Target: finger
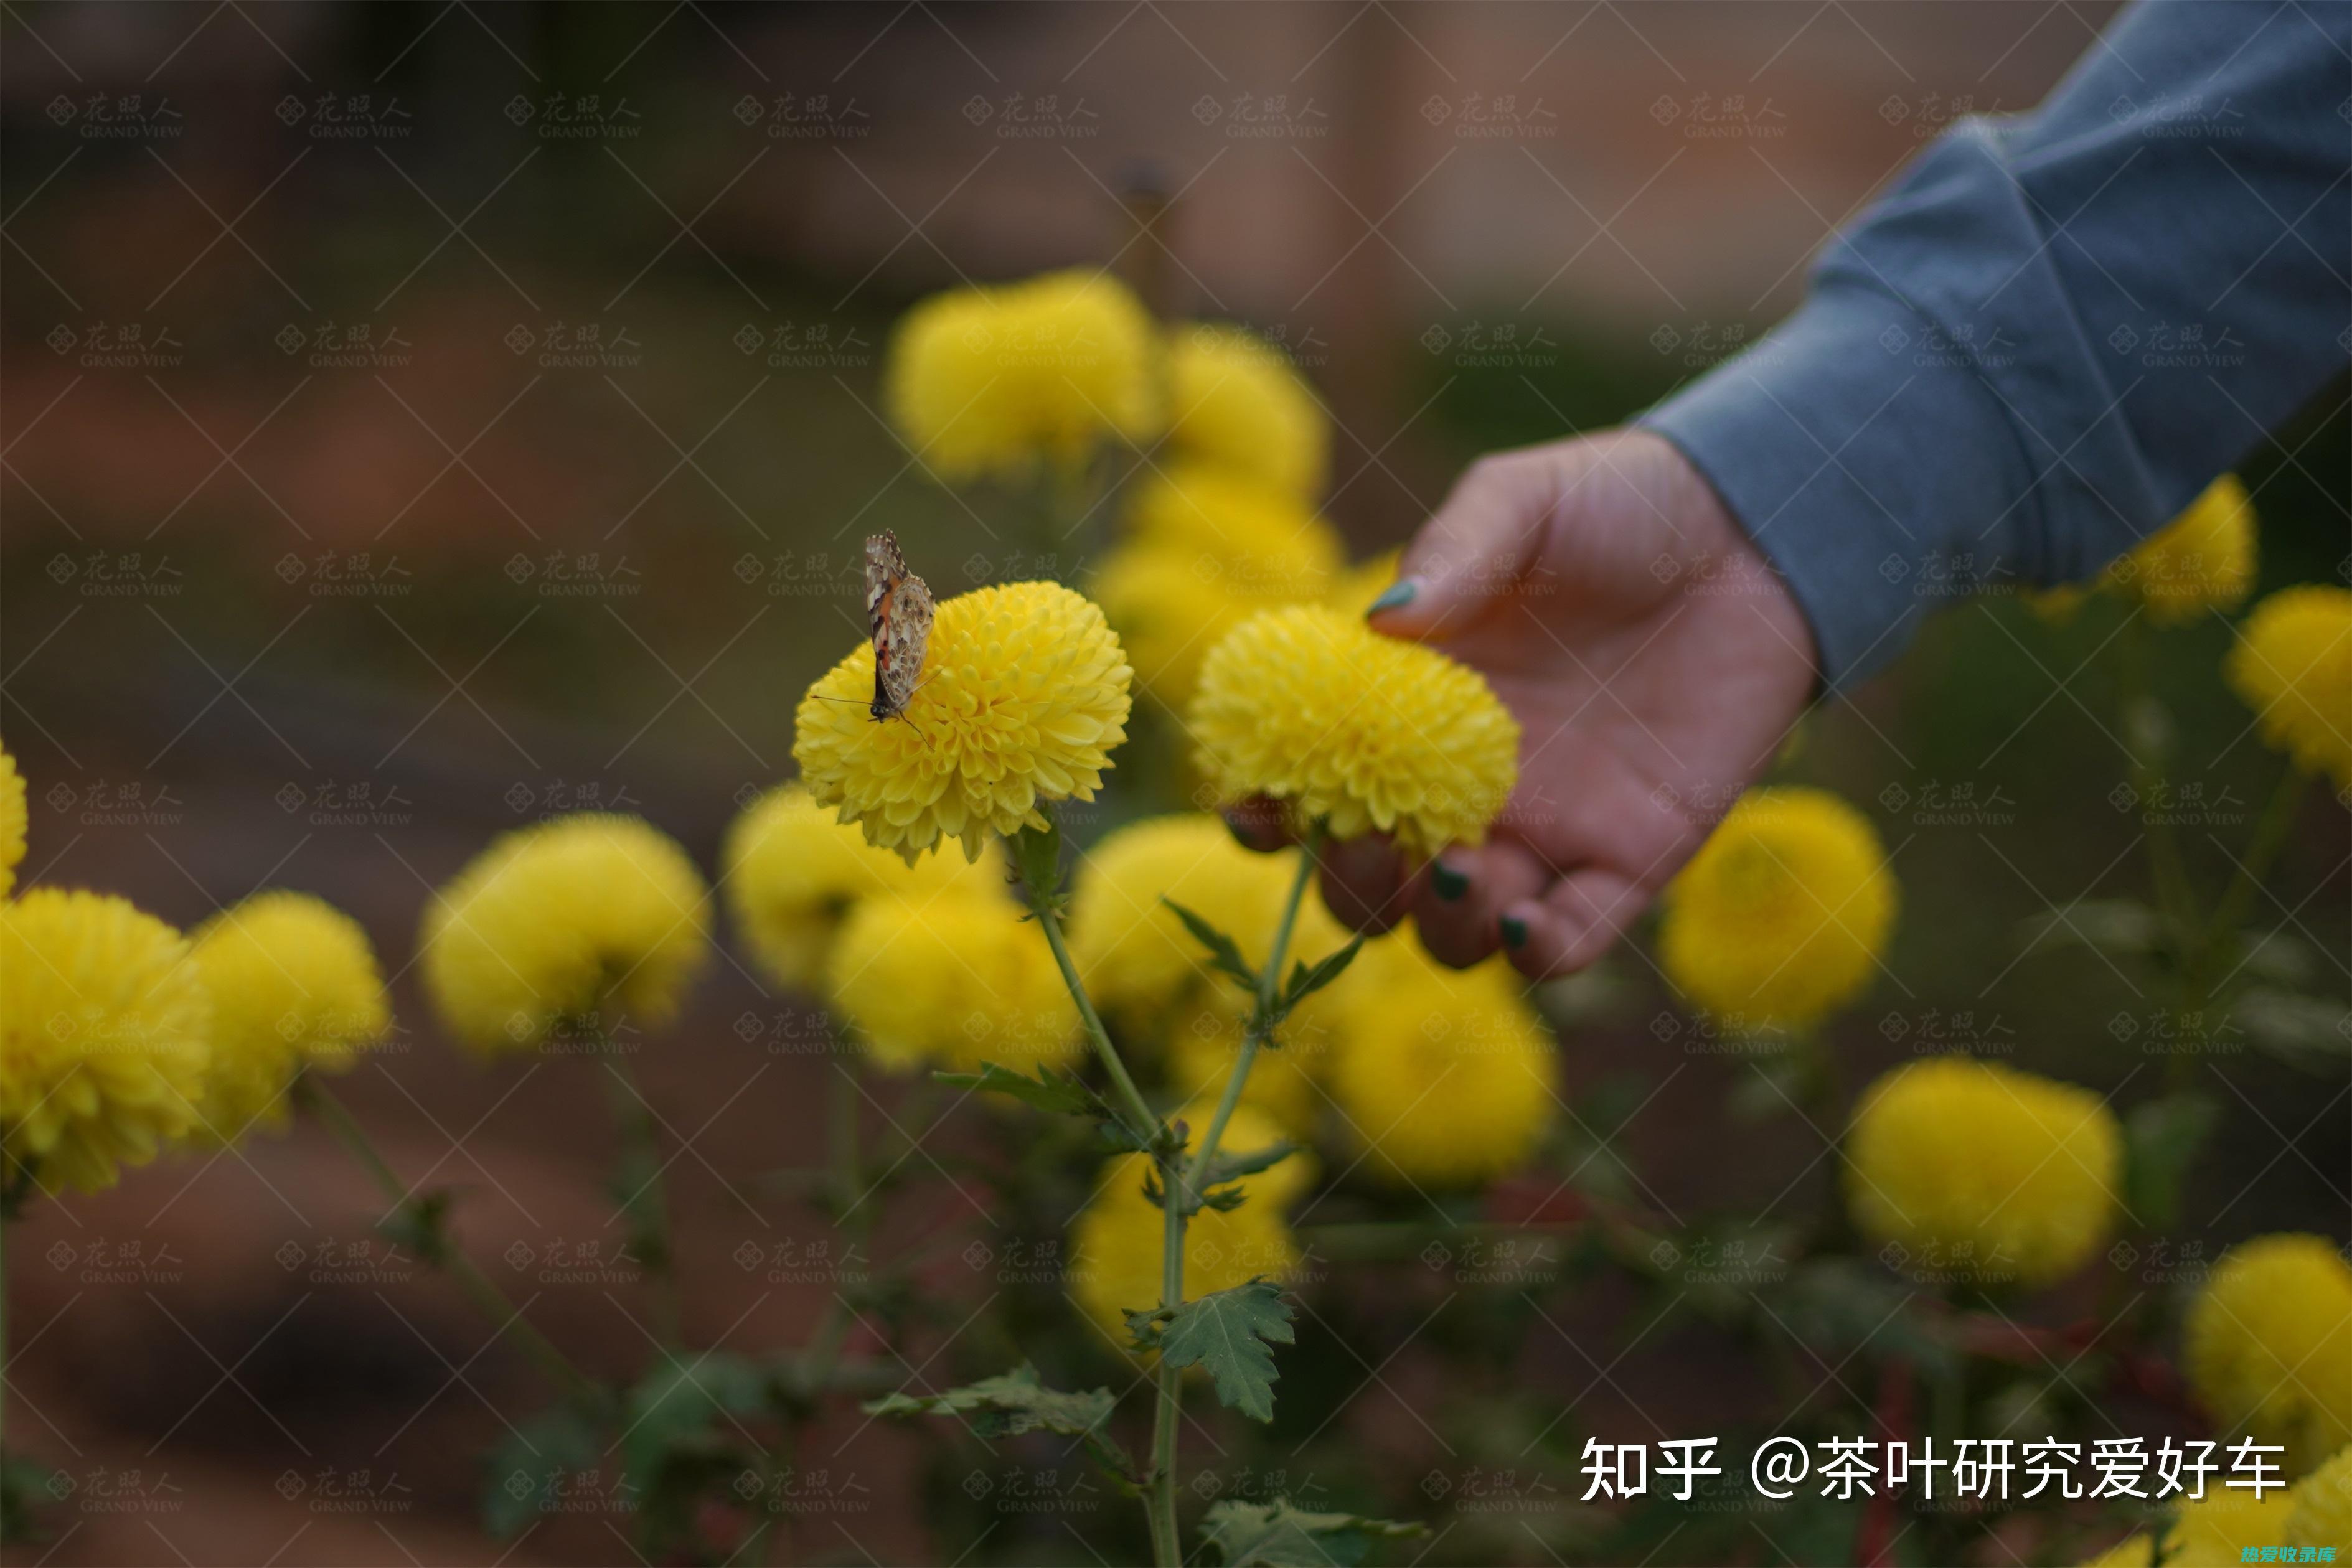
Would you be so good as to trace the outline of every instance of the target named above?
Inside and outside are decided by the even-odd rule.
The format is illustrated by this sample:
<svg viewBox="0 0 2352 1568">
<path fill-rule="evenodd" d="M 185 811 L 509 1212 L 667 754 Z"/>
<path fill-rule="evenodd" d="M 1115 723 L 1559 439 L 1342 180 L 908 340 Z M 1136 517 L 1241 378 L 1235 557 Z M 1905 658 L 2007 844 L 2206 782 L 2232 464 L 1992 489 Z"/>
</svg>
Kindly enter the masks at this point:
<svg viewBox="0 0 2352 1568">
<path fill-rule="evenodd" d="M 1505 909 L 1500 924 L 1503 944 L 1512 964 L 1523 974 L 1533 979 L 1559 978 L 1584 968 L 1602 956 L 1648 904 L 1651 894 L 1617 873 L 1589 867 L 1559 880 L 1538 900 L 1523 899 Z"/>
<path fill-rule="evenodd" d="M 1224 808 L 1222 813 L 1234 838 L 1245 848 L 1260 852 L 1272 852 L 1294 841 L 1281 803 L 1258 794 Z"/>
<path fill-rule="evenodd" d="M 1499 921 L 1503 912 L 1520 901 L 1537 899 L 1555 874 L 1522 845 L 1495 841 L 1476 850 L 1456 846 L 1442 852 L 1411 885 L 1411 906 L 1418 935 L 1432 956 L 1451 967 L 1464 969 L 1492 955 L 1501 944 Z"/>
<path fill-rule="evenodd" d="M 1462 476 L 1443 505 L 1418 533 L 1402 559 L 1399 580 L 1376 601 L 1370 612 L 1374 627 L 1385 633 L 1417 639 L 1432 636 L 1468 621 L 1485 602 L 1516 584 L 1538 559 L 1545 528 L 1559 494 L 1559 476 L 1553 462 L 1531 453 L 1508 453 L 1484 457 Z"/>
<path fill-rule="evenodd" d="M 1334 916 L 1346 925 L 1369 934 L 1385 933 L 1402 920 L 1408 910 L 1404 898 L 1404 867 L 1396 851 L 1386 839 L 1370 836 L 1327 846 L 1322 857 L 1320 883 L 1324 899 Z"/>
</svg>

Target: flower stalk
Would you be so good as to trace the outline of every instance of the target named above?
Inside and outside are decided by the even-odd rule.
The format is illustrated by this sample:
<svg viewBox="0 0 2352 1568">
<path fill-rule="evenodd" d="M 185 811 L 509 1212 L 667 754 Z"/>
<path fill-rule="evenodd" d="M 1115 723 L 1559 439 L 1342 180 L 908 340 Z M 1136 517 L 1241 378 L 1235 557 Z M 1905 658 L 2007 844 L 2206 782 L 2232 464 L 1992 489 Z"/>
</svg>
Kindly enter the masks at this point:
<svg viewBox="0 0 2352 1568">
<path fill-rule="evenodd" d="M 604 1026 L 600 1012 L 576 1020 L 603 1058 L 609 1076 L 609 1096 L 622 1141 L 621 1162 L 614 1175 L 614 1194 L 630 1219 L 630 1235 L 655 1285 L 654 1305 L 657 1338 L 673 1348 L 681 1343 L 681 1310 L 676 1276 L 672 1226 L 655 1113 L 617 1042 Z"/>
</svg>

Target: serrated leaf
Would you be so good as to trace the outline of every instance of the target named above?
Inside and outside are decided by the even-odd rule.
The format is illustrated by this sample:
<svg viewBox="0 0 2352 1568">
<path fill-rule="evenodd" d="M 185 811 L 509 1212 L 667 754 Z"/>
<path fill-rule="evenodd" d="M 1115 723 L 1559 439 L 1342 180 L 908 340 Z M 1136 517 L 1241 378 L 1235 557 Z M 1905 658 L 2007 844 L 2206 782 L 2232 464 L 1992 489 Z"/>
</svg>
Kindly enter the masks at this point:
<svg viewBox="0 0 2352 1568">
<path fill-rule="evenodd" d="M 2352 1055 L 2352 1016 L 2339 1001 L 2268 988 L 2255 988 L 2241 996 L 2231 1017 L 2258 1048 L 2306 1071 L 2330 1071 L 2339 1069 Z"/>
<path fill-rule="evenodd" d="M 628 1392 L 624 1417 L 624 1457 L 631 1472 L 647 1476 L 656 1471 L 672 1448 L 718 1422 L 733 1430 L 728 1417 L 741 1417 L 761 1408 L 772 1385 L 768 1372 L 750 1360 L 719 1350 L 681 1362 L 667 1359 Z"/>
<path fill-rule="evenodd" d="M 495 1539 L 507 1540 L 517 1534 L 539 1513 L 554 1506 L 565 1477 L 594 1468 L 601 1445 L 595 1425 L 569 1406 L 551 1408 L 526 1419 L 492 1447 L 485 1456 L 481 1511 L 484 1527 Z"/>
<path fill-rule="evenodd" d="M 1365 938 L 1360 934 L 1341 948 L 1311 965 L 1301 962 L 1295 964 L 1275 1017 L 1268 1021 L 1269 1027 L 1286 1018 L 1307 997 L 1330 985 L 1341 977 L 1361 950 Z"/>
<path fill-rule="evenodd" d="M 2191 1165 L 2219 1116 L 2220 1105 L 2211 1096 L 2191 1092 L 2166 1096 L 2134 1107 L 2126 1117 L 2126 1191 L 2133 1217 L 2144 1227 L 2163 1230 L 2177 1222 L 2179 1197 Z"/>
<path fill-rule="evenodd" d="M 1415 1538 L 1424 1531 L 1419 1523 L 1368 1519 L 1352 1514 L 1307 1511 L 1280 1498 L 1267 1505 L 1230 1499 L 1212 1506 L 1199 1527 L 1203 1542 L 1217 1548 L 1224 1568 L 1346 1568 L 1362 1562 L 1375 1541 Z"/>
<path fill-rule="evenodd" d="M 1283 1140 L 1262 1148 L 1252 1150 L 1218 1150 L 1194 1183 L 1196 1189 L 1205 1192 L 1244 1177 L 1268 1170 L 1297 1151 L 1297 1145 Z"/>
<path fill-rule="evenodd" d="M 1211 968 L 1234 979 L 1246 992 L 1255 996 L 1259 983 L 1258 975 L 1243 956 L 1235 941 L 1193 912 L 1163 896 L 1160 902 L 1175 914 L 1192 935 L 1206 950 Z"/>
<path fill-rule="evenodd" d="M 1042 1430 L 1081 1440 L 1095 1461 L 1129 1490 L 1140 1485 L 1140 1476 L 1125 1450 L 1102 1430 L 1116 1405 L 1116 1397 L 1106 1387 L 1076 1394 L 1045 1387 L 1033 1366 L 1025 1363 L 1014 1370 L 937 1395 L 915 1396 L 898 1393 L 868 1402 L 862 1408 L 875 1416 L 950 1415 L 966 1419 L 974 1433 L 984 1440 Z"/>
<path fill-rule="evenodd" d="M 1035 1077 L 984 1061 L 977 1073 L 939 1071 L 932 1074 L 933 1080 L 942 1084 L 986 1092 L 1002 1093 L 1049 1113 L 1085 1116 L 1102 1114 L 1108 1110 L 1098 1095 L 1073 1075 L 1058 1072 L 1050 1066 L 1040 1066 Z"/>
<path fill-rule="evenodd" d="M 1274 1405 L 1273 1384 L 1277 1378 L 1271 1345 L 1295 1343 L 1291 1309 L 1281 1298 L 1281 1287 L 1259 1277 L 1244 1284 L 1187 1301 L 1165 1316 L 1155 1339 L 1162 1356 L 1178 1367 L 1200 1364 L 1210 1373 L 1222 1403 L 1262 1422 L 1271 1421 Z"/>
</svg>

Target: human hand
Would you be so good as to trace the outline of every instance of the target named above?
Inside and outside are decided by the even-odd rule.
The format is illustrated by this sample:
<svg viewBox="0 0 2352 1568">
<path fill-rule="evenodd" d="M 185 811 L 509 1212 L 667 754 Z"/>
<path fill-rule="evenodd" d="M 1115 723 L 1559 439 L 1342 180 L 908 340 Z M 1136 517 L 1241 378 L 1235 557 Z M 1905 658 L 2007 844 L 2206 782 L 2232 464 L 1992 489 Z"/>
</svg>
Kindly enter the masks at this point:
<svg viewBox="0 0 2352 1568">
<path fill-rule="evenodd" d="M 1599 958 L 1691 854 L 1739 793 L 1770 762 L 1816 682 L 1812 636 L 1788 590 L 1696 472 L 1665 440 L 1643 431 L 1620 430 L 1486 456 L 1470 468 L 1403 555 L 1399 581 L 1371 614 L 1377 631 L 1425 642 L 1481 672 L 1522 725 L 1519 783 L 1483 846 L 1449 848 L 1428 865 L 1412 866 L 1378 837 L 1331 847 L 1324 858 L 1323 894 L 1339 919 L 1363 929 L 1386 929 L 1410 914 L 1433 956 L 1464 967 L 1504 946 L 1520 971 L 1538 979 L 1568 974 Z M 1265 818 L 1242 818 L 1236 831 L 1264 841 Z"/>
</svg>

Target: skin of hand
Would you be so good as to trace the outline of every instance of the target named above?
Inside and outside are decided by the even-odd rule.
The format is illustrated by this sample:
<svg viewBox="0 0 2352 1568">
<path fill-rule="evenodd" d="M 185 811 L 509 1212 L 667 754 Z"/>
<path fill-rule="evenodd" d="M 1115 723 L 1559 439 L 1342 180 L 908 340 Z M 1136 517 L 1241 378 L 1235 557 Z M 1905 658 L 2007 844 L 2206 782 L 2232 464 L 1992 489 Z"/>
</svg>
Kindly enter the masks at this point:
<svg viewBox="0 0 2352 1568">
<path fill-rule="evenodd" d="M 1693 466 L 1664 439 L 1640 430 L 1618 430 L 1489 455 L 1470 467 L 1403 555 L 1398 580 L 1370 617 L 1376 631 L 1424 642 L 1480 672 L 1522 725 L 1519 782 L 1484 846 L 1449 848 L 1428 865 L 1412 866 L 1379 837 L 1335 846 L 1325 856 L 1322 891 L 1336 915 L 1360 929 L 1386 929 L 1411 915 L 1428 950 L 1444 963 L 1466 967 L 1503 946 L 1518 970 L 1536 979 L 1567 975 L 1596 960 L 1651 902 L 1746 787 L 1769 765 L 1817 684 L 1813 638 L 1790 592 Z M 1241 811 L 1234 825 L 1244 841 L 1268 842 L 1268 816 Z"/>
</svg>

